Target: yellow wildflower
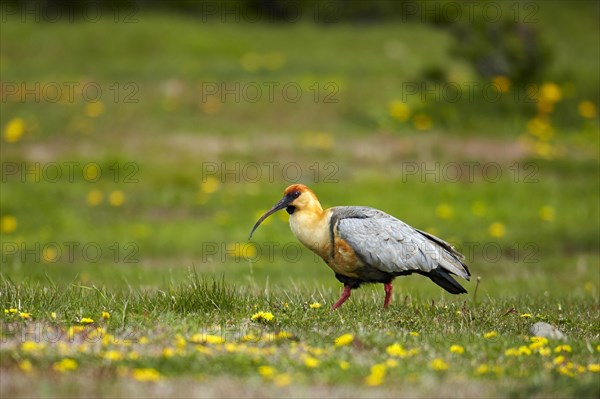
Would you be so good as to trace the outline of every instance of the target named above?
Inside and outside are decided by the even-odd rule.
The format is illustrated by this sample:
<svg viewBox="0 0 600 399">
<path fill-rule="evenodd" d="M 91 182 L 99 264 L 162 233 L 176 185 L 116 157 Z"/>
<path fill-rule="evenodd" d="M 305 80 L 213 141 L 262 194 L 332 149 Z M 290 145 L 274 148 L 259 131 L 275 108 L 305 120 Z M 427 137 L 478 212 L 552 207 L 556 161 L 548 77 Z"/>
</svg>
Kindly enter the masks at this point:
<svg viewBox="0 0 600 399">
<path fill-rule="evenodd" d="M 395 100 L 389 103 L 389 115 L 393 118 L 401 122 L 406 122 L 409 118 L 411 113 L 409 108 L 403 101 Z"/>
<path fill-rule="evenodd" d="M 267 365 L 263 365 L 258 368 L 258 371 L 261 376 L 265 379 L 272 379 L 276 373 L 276 370 L 272 367 Z"/>
<path fill-rule="evenodd" d="M 306 367 L 311 368 L 315 368 L 319 367 L 320 363 L 320 361 L 314 357 L 305 355 L 303 358 L 304 364 Z"/>
<path fill-rule="evenodd" d="M 73 339 L 75 335 L 83 331 L 84 330 L 84 326 L 70 326 L 67 332 L 68 337 L 69 339 Z"/>
<path fill-rule="evenodd" d="M 192 342 L 197 343 L 220 344 L 225 342 L 225 341 L 224 337 L 215 335 L 201 333 L 197 333 L 192 336 L 191 339 Z"/>
<path fill-rule="evenodd" d="M 550 352 L 549 348 L 545 348 L 545 345 L 549 344 L 548 343 L 548 339 L 544 337 L 532 336 L 529 341 L 533 342 L 529 345 L 529 349 L 536 350 L 540 353 L 542 353 L 542 356 L 545 356 L 545 353 Z"/>
<path fill-rule="evenodd" d="M 436 216 L 441 219 L 449 219 L 453 217 L 453 208 L 448 204 L 444 203 L 440 204 L 436 207 L 435 212 Z"/>
<path fill-rule="evenodd" d="M 276 334 L 272 332 L 266 332 L 268 333 L 263 333 L 261 337 L 261 341 L 266 342 L 274 342 L 276 339 Z"/>
<path fill-rule="evenodd" d="M 519 350 L 516 348 L 510 348 L 506 350 L 505 351 L 505 356 L 519 356 L 520 354 Z"/>
<path fill-rule="evenodd" d="M 19 369 L 23 372 L 26 373 L 30 373 L 33 368 L 31 361 L 27 359 L 20 361 L 18 364 Z"/>
<path fill-rule="evenodd" d="M 322 307 L 322 306 L 319 302 L 316 302 L 312 303 L 308 306 L 312 309 L 317 309 Z"/>
<path fill-rule="evenodd" d="M 386 350 L 387 354 L 391 356 L 402 357 L 406 356 L 406 352 L 404 348 L 400 344 L 396 343 L 394 343 L 386 348 Z"/>
<path fill-rule="evenodd" d="M 80 320 L 81 325 L 82 324 L 89 324 L 94 323 L 94 320 L 90 318 L 86 317 L 82 318 Z"/>
<path fill-rule="evenodd" d="M 550 222 L 554 220 L 555 216 L 555 210 L 553 207 L 549 206 L 545 206 L 540 209 L 539 214 L 539 215 L 542 220 Z"/>
<path fill-rule="evenodd" d="M 439 371 L 446 371 L 449 367 L 448 363 L 443 359 L 439 358 L 436 358 L 430 362 L 429 366 L 432 370 Z"/>
<path fill-rule="evenodd" d="M 4 313 L 7 314 L 14 314 L 18 312 L 19 311 L 15 308 L 11 308 L 7 309 L 4 309 Z M 600 348 L 600 346 L 598 347 Z M 600 351 L 600 349 L 598 350 Z"/>
<path fill-rule="evenodd" d="M 339 366 L 342 370 L 346 370 L 350 368 L 350 363 L 346 361 L 341 361 L 339 362 Z"/>
<path fill-rule="evenodd" d="M 484 338 L 487 339 L 491 339 L 497 336 L 498 335 L 496 331 L 489 331 L 491 332 L 484 333 Z"/>
<path fill-rule="evenodd" d="M 108 200 L 111 206 L 116 207 L 118 207 L 122 205 L 125 201 L 125 196 L 122 190 L 115 190 L 115 191 L 110 192 Z"/>
<path fill-rule="evenodd" d="M 33 352 L 44 349 L 45 345 L 43 343 L 39 343 L 34 341 L 24 341 L 21 345 L 21 350 L 24 352 Z"/>
<path fill-rule="evenodd" d="M 557 365 L 561 364 L 565 362 L 565 357 L 561 355 L 559 356 L 558 356 L 553 360 L 553 364 L 556 365 Z"/>
<path fill-rule="evenodd" d="M 235 343 L 226 343 L 224 347 L 225 351 L 230 353 L 234 353 L 240 351 L 241 346 Z"/>
<path fill-rule="evenodd" d="M 21 138 L 25 131 L 25 123 L 23 119 L 19 118 L 14 118 L 9 121 L 5 127 L 5 131 L 4 135 L 5 141 L 10 142 L 8 143 L 17 142 Z"/>
<path fill-rule="evenodd" d="M 538 350 L 542 348 L 543 346 L 543 344 L 539 342 L 534 342 L 530 344 L 529 347 L 532 350 Z"/>
<path fill-rule="evenodd" d="M 318 348 L 308 346 L 308 352 L 317 357 L 323 355 L 325 352 L 326 351 L 322 348 Z"/>
<path fill-rule="evenodd" d="M 106 331 L 101 327 L 97 327 L 93 329 L 88 329 L 86 336 L 89 340 L 93 340 L 95 343 L 99 338 L 101 339 L 106 333 Z"/>
<path fill-rule="evenodd" d="M 572 352 L 572 349 L 570 345 L 560 345 L 556 347 L 555 347 L 554 351 L 555 353 L 566 352 Z"/>
<path fill-rule="evenodd" d="M 567 367 L 567 365 L 559 365 L 556 369 L 560 374 L 565 375 L 570 377 L 574 377 L 574 373 L 572 372 L 570 367 Z"/>
<path fill-rule="evenodd" d="M 354 336 L 351 334 L 343 334 L 335 339 L 335 341 L 334 345 L 339 347 L 340 346 L 344 346 L 348 345 L 353 342 Z"/>
<path fill-rule="evenodd" d="M 274 319 L 274 315 L 270 312 L 266 312 L 260 311 L 256 313 L 251 317 L 251 321 L 262 322 L 267 323 L 272 321 Z"/>
<path fill-rule="evenodd" d="M 164 347 L 162 351 L 162 356 L 166 358 L 169 358 L 173 356 L 175 352 L 174 352 L 173 348 L 168 347 Z"/>
<path fill-rule="evenodd" d="M 284 331 L 281 331 L 277 333 L 276 338 L 279 339 L 293 339 L 294 337 L 294 335 L 292 333 Z"/>
<path fill-rule="evenodd" d="M 450 348 L 450 352 L 458 354 L 463 354 L 465 350 L 463 346 L 459 345 L 452 345 Z"/>
<path fill-rule="evenodd" d="M 105 311 L 103 311 L 102 314 L 102 318 L 106 320 L 110 319 L 111 316 L 109 312 Z"/>
<path fill-rule="evenodd" d="M 539 349 L 538 352 L 541 356 L 549 356 L 551 353 L 551 349 L 547 347 L 543 347 Z"/>
<path fill-rule="evenodd" d="M 419 349 L 417 348 L 412 348 L 406 352 L 406 356 L 404 357 L 411 357 L 417 355 L 419 353 Z"/>
<path fill-rule="evenodd" d="M 511 83 L 510 79 L 506 76 L 502 75 L 498 75 L 493 77 L 492 81 L 497 91 L 501 93 L 505 93 L 509 92 Z"/>
<path fill-rule="evenodd" d="M 371 367 L 369 376 L 367 376 L 365 380 L 365 384 L 369 386 L 377 386 L 382 384 L 387 370 L 385 364 L 376 364 Z"/>
<path fill-rule="evenodd" d="M 87 165 L 83 170 L 83 176 L 86 181 L 91 182 L 97 182 L 100 178 L 102 174 L 102 172 L 101 167 L 97 164 L 92 163 L 92 164 Z"/>
<path fill-rule="evenodd" d="M 428 130 L 432 127 L 432 119 L 427 114 L 423 113 L 419 113 L 414 115 L 413 120 L 413 124 L 416 129 L 419 130 L 423 131 Z"/>
<path fill-rule="evenodd" d="M 121 353 L 121 352 L 114 350 L 111 350 L 104 352 L 102 355 L 103 358 L 110 361 L 118 361 L 122 359 L 123 357 Z"/>
<path fill-rule="evenodd" d="M 42 260 L 45 262 L 49 263 L 53 263 L 57 261 L 59 257 L 59 255 L 56 248 L 54 247 L 45 247 L 42 252 Z"/>
<path fill-rule="evenodd" d="M 596 107 L 594 103 L 590 101 L 583 101 L 579 103 L 578 107 L 579 113 L 582 117 L 586 118 L 591 119 L 595 118 L 597 116 L 597 112 Z"/>
<path fill-rule="evenodd" d="M 11 233 L 15 231 L 18 225 L 16 217 L 9 215 L 4 216 L 0 217 L 0 232 L 3 233 L 7 234 Z"/>
<path fill-rule="evenodd" d="M 520 317 L 523 318 L 531 318 L 532 316 L 532 315 L 528 313 L 523 313 L 525 314 L 521 314 Z"/>
<path fill-rule="evenodd" d="M 600 364 L 598 363 L 592 363 L 587 366 L 588 371 L 596 373 L 600 373 Z"/>
<path fill-rule="evenodd" d="M 57 316 L 56 312 L 51 312 L 51 318 L 56 319 L 57 317 Z"/>
<path fill-rule="evenodd" d="M 544 98 L 542 98 L 538 101 L 537 106 L 538 110 L 540 114 L 549 114 L 553 112 L 554 108 L 554 102 L 548 100 Z"/>
<path fill-rule="evenodd" d="M 532 352 L 530 348 L 526 346 L 520 346 L 518 350 L 519 355 L 524 355 L 528 356 L 531 355 Z"/>
<path fill-rule="evenodd" d="M 187 343 L 185 339 L 181 334 L 177 334 L 175 337 L 175 346 L 179 349 L 184 349 Z"/>
<path fill-rule="evenodd" d="M 102 202 L 103 198 L 103 192 L 97 189 L 93 189 L 87 194 L 86 199 L 87 204 L 91 206 L 96 206 L 98 205 Z"/>
<path fill-rule="evenodd" d="M 252 333 L 248 333 L 250 334 L 247 334 L 242 337 L 242 341 L 247 342 L 257 342 L 261 339 L 259 337 Z"/>
<path fill-rule="evenodd" d="M 541 99 L 551 102 L 555 102 L 559 101 L 562 97 L 562 92 L 558 85 L 552 82 L 546 82 L 541 85 L 540 90 L 540 95 Z"/>
<path fill-rule="evenodd" d="M 27 312 L 20 312 L 19 315 L 22 319 L 27 320 L 25 319 L 29 319 L 31 318 L 31 314 Z"/>
<path fill-rule="evenodd" d="M 386 366 L 390 368 L 394 368 L 398 366 L 398 361 L 394 359 L 387 359 L 385 363 Z"/>
<path fill-rule="evenodd" d="M 417 332 L 413 332 L 415 331 L 411 332 L 410 331 L 409 335 L 414 337 L 418 337 L 421 335 Z"/>
<path fill-rule="evenodd" d="M 548 340 L 547 338 L 538 336 L 533 336 L 529 338 L 532 343 L 542 344 L 540 345 L 544 346 L 542 345 L 547 345 L 549 341 Z"/>
<path fill-rule="evenodd" d="M 300 142 L 303 147 L 310 148 L 325 150 L 331 149 L 335 144 L 335 139 L 330 133 L 326 132 L 307 132 L 301 136 Z M 280 212 L 280 219 L 287 221 L 288 216 Z"/>
<path fill-rule="evenodd" d="M 499 222 L 494 222 L 489 226 L 488 231 L 490 235 L 491 236 L 495 238 L 500 238 L 504 236 L 506 231 L 505 225 L 503 223 Z"/>
<path fill-rule="evenodd" d="M 102 338 L 102 346 L 106 346 L 115 342 L 115 337 L 111 334 L 106 333 Z"/>
<path fill-rule="evenodd" d="M 149 382 L 158 381 L 161 377 L 160 373 L 156 369 L 150 368 L 137 368 L 133 370 L 132 376 L 135 380 L 145 382 Z"/>
<path fill-rule="evenodd" d="M 478 366 L 475 372 L 476 375 L 482 375 L 487 374 L 490 370 L 489 366 L 485 364 L 483 364 Z"/>
<path fill-rule="evenodd" d="M 219 189 L 220 183 L 220 181 L 216 178 L 212 176 L 209 176 L 205 178 L 205 179 L 200 185 L 200 191 L 205 194 L 211 194 L 215 192 Z"/>
<path fill-rule="evenodd" d="M 286 386 L 290 384 L 292 380 L 291 375 L 287 373 L 283 373 L 275 376 L 274 381 L 275 385 L 276 385 L 280 387 Z"/>
<path fill-rule="evenodd" d="M 76 361 L 72 359 L 69 358 L 65 358 L 60 361 L 54 363 L 53 365 L 53 369 L 58 372 L 63 373 L 69 371 L 73 371 L 77 369 L 78 365 Z"/>
<path fill-rule="evenodd" d="M 85 108 L 85 112 L 86 116 L 93 118 L 95 118 L 99 116 L 104 113 L 105 109 L 105 108 L 104 104 L 100 101 L 95 101 L 97 102 L 90 102 L 86 104 Z"/>
</svg>

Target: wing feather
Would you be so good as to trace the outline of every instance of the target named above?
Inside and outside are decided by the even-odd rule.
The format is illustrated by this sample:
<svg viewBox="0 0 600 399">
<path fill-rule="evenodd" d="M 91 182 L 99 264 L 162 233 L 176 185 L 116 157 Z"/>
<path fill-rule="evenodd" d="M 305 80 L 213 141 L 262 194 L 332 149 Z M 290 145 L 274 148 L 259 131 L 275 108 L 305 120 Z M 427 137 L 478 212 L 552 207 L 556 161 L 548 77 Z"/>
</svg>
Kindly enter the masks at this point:
<svg viewBox="0 0 600 399">
<path fill-rule="evenodd" d="M 420 231 L 392 216 L 376 209 L 364 207 L 337 207 L 332 217 L 332 226 L 340 237 L 348 243 L 365 263 L 381 271 L 389 273 L 400 273 L 410 271 L 417 271 L 428 273 L 440 266 L 449 272 L 469 280 L 470 274 L 466 265 L 462 262 L 463 256 L 448 243 L 428 233 Z"/>
</svg>

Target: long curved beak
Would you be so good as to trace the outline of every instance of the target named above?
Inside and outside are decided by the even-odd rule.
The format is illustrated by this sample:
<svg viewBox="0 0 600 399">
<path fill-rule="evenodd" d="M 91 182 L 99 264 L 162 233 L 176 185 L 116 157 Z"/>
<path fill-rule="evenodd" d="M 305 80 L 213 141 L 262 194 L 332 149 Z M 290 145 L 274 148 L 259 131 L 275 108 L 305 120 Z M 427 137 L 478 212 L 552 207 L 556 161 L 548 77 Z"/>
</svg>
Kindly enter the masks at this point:
<svg viewBox="0 0 600 399">
<path fill-rule="evenodd" d="M 289 204 L 289 198 L 285 197 L 284 197 L 279 201 L 274 205 L 274 206 L 258 219 L 253 228 L 248 239 L 252 239 L 251 238 L 254 232 L 263 221 L 272 214 L 278 211 L 279 210 L 286 208 Z"/>
</svg>

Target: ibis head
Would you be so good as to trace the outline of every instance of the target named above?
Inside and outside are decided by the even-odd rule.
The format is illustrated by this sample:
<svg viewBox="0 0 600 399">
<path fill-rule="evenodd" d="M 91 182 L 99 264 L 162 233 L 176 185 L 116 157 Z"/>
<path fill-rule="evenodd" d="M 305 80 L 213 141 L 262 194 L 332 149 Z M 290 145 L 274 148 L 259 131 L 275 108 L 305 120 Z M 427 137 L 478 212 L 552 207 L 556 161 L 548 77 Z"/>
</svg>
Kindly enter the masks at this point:
<svg viewBox="0 0 600 399">
<path fill-rule="evenodd" d="M 294 184 L 289 186 L 284 190 L 283 197 L 270 209 L 257 220 L 250 234 L 249 239 L 251 238 L 254 232 L 264 220 L 274 213 L 285 208 L 287 213 L 291 215 L 298 211 L 318 209 L 322 210 L 319 202 L 314 192 L 304 185 L 300 184 Z"/>
</svg>

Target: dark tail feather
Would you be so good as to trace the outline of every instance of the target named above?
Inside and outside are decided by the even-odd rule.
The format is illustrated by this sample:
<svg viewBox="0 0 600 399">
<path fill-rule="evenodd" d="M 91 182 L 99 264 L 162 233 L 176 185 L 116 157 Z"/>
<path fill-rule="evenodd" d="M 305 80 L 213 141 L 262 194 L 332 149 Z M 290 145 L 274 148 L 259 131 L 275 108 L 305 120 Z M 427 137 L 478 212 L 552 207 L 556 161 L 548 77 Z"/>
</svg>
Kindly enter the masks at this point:
<svg viewBox="0 0 600 399">
<path fill-rule="evenodd" d="M 446 271 L 439 267 L 435 269 L 428 273 L 428 277 L 435 283 L 443 288 L 450 293 L 455 294 L 467 293 L 466 289 L 465 289 Z"/>
</svg>

